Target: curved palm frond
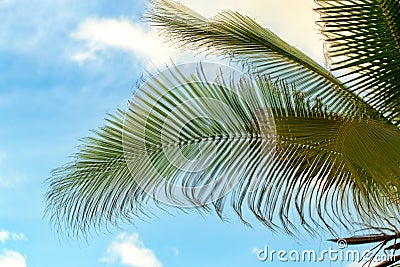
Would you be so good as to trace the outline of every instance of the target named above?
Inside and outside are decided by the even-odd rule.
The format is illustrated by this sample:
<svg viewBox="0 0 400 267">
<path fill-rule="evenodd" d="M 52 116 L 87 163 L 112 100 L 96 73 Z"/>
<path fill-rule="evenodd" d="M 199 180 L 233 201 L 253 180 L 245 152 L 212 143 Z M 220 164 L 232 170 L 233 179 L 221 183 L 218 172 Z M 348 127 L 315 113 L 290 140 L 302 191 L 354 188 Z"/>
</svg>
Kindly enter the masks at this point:
<svg viewBox="0 0 400 267">
<path fill-rule="evenodd" d="M 126 112 L 120 111 L 107 119 L 108 124 L 94 133 L 94 137 L 84 139 L 74 161 L 54 171 L 48 181 L 50 188 L 46 196 L 47 210 L 53 221 L 60 225 L 66 224 L 70 229 L 86 232 L 90 226 L 100 226 L 109 222 L 117 223 L 119 219 L 133 220 L 137 216 L 148 213 L 149 201 L 154 201 L 159 207 L 164 207 L 163 202 L 158 201 L 160 196 L 179 207 L 183 208 L 182 201 L 207 212 L 212 206 L 220 217 L 228 201 L 244 222 L 243 209 L 246 204 L 256 218 L 272 229 L 282 228 L 291 234 L 299 223 L 311 232 L 316 232 L 315 226 L 324 226 L 333 231 L 339 225 L 351 228 L 354 221 L 383 223 L 382 216 L 398 216 L 398 206 L 383 201 L 397 201 L 399 184 L 400 133 L 398 128 L 385 122 L 341 115 L 331 112 L 317 99 L 308 99 L 302 93 L 283 83 L 273 82 L 265 75 L 253 76 L 255 83 L 248 83 L 245 79 L 235 82 L 220 75 L 221 83 L 205 82 L 204 73 L 201 67 L 197 73 L 187 76 L 171 69 L 170 75 L 155 76 L 149 86 L 139 88 Z M 193 102 L 194 98 L 207 101 Z"/>
<path fill-rule="evenodd" d="M 322 33 L 326 36 L 326 41 L 329 45 L 328 54 L 331 59 L 334 67 L 331 71 L 344 70 L 350 70 L 342 76 L 350 77 L 347 83 L 351 91 L 363 97 L 367 103 L 374 107 L 395 124 L 400 125 L 400 7 L 400 0 L 362 0 L 340 1 L 318 0 L 315 2 L 320 6 L 316 10 L 321 14 Z"/>
<path fill-rule="evenodd" d="M 166 40 L 174 43 L 183 49 L 198 50 L 204 49 L 208 52 L 232 57 L 252 66 L 256 72 L 267 74 L 273 79 L 277 78 L 296 85 L 297 89 L 303 92 L 309 97 L 316 96 L 335 112 L 353 115 L 365 113 L 372 117 L 377 118 L 381 116 L 369 103 L 365 103 L 361 97 L 351 91 L 328 71 L 299 50 L 285 42 L 269 30 L 264 28 L 248 17 L 232 11 L 223 11 L 211 19 L 207 19 L 179 3 L 168 0 L 153 0 L 151 9 L 147 13 L 147 19 L 155 26 L 159 28 Z"/>
</svg>

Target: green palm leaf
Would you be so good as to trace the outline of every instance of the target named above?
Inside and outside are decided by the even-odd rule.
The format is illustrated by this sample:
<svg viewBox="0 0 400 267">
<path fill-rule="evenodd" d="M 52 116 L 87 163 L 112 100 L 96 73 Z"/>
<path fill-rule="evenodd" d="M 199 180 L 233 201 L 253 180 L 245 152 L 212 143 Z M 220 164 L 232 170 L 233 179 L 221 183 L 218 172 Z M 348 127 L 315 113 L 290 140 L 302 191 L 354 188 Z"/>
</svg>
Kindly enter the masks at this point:
<svg viewBox="0 0 400 267">
<path fill-rule="evenodd" d="M 154 76 L 148 86 L 139 88 L 126 112 L 120 111 L 107 119 L 108 124 L 94 133 L 94 137 L 86 138 L 72 162 L 54 171 L 48 181 L 50 188 L 46 196 L 48 212 L 55 223 L 61 226 L 66 222 L 69 229 L 86 232 L 90 226 L 100 227 L 108 222 L 117 223 L 119 219 L 132 220 L 150 212 L 151 202 L 161 207 L 165 207 L 160 198 L 181 208 L 191 206 L 207 211 L 212 207 L 221 216 L 228 200 L 240 218 L 244 221 L 243 207 L 247 206 L 257 219 L 272 229 L 283 227 L 288 233 L 295 231 L 299 223 L 312 233 L 316 231 L 315 226 L 327 227 L 334 232 L 336 226 L 352 227 L 351 222 L 383 223 L 382 216 L 395 216 L 399 213 L 396 204 L 383 205 L 383 200 L 396 201 L 399 184 L 400 133 L 397 127 L 382 121 L 351 117 L 332 112 L 317 99 L 312 100 L 284 83 L 274 83 L 264 75 L 253 76 L 254 84 L 247 79 L 231 80 L 219 75 L 220 83 L 207 82 L 202 68 L 188 76 L 172 68 L 168 75 Z M 194 99 L 204 99 L 208 101 L 190 102 Z"/>
<path fill-rule="evenodd" d="M 251 19 L 236 12 L 226 11 L 220 13 L 211 19 L 207 19 L 182 5 L 173 1 L 165 0 L 153 0 L 152 6 L 147 15 L 147 19 L 155 26 L 159 28 L 166 40 L 174 43 L 183 49 L 197 50 L 229 56 L 252 66 L 258 73 L 266 73 L 273 79 L 277 78 L 296 85 L 297 89 L 305 93 L 308 97 L 317 96 L 333 111 L 352 115 L 366 113 L 373 117 L 380 117 L 379 113 L 367 103 L 358 95 L 348 89 L 344 84 L 316 62 L 294 47 L 288 44 L 270 31 L 264 28 Z"/>
<path fill-rule="evenodd" d="M 358 95 L 362 95 L 366 102 L 378 110 L 395 124 L 400 124 L 400 79 L 400 2 L 396 0 L 370 0 L 332 1 L 316 0 L 319 6 L 317 10 L 321 15 L 322 33 L 326 36 L 326 40 L 329 45 L 328 55 L 333 59 L 333 71 L 340 70 L 349 70 L 343 77 L 349 76 L 348 86 L 350 90 Z"/>
</svg>

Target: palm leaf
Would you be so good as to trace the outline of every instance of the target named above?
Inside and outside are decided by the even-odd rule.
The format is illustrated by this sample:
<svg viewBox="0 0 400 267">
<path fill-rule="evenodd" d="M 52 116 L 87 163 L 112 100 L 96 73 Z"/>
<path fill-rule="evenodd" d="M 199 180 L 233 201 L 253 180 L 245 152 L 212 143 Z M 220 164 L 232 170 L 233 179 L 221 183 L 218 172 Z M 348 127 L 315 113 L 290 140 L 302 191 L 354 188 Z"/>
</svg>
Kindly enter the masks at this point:
<svg viewBox="0 0 400 267">
<path fill-rule="evenodd" d="M 116 223 L 121 219 L 133 220 L 151 212 L 152 202 L 162 208 L 166 207 L 163 201 L 183 209 L 190 206 L 207 211 L 212 207 L 221 217 L 228 201 L 239 217 L 244 221 L 243 209 L 246 205 L 257 219 L 272 229 L 284 229 L 291 234 L 299 223 L 310 232 L 317 232 L 315 225 L 333 231 L 337 225 L 351 228 L 354 221 L 383 223 L 382 216 L 398 216 L 397 193 L 399 186 L 400 133 L 397 127 L 379 120 L 373 120 L 362 117 L 356 118 L 332 112 L 317 99 L 306 98 L 304 94 L 281 82 L 273 82 L 265 75 L 253 75 L 254 84 L 247 79 L 234 80 L 219 75 L 220 83 L 207 82 L 202 68 L 188 76 L 174 68 L 168 74 L 154 77 L 144 87 L 140 87 L 131 102 L 128 110 L 109 116 L 107 125 L 94 132 L 94 137 L 86 138 L 72 162 L 54 171 L 48 181 L 47 210 L 55 224 L 80 232 L 85 232 L 92 226 L 99 227 L 109 222 Z M 383 200 L 393 201 L 385 206 Z M 201 98 L 208 101 L 192 102 Z"/>
<path fill-rule="evenodd" d="M 281 39 L 272 32 L 264 28 L 251 19 L 236 12 L 226 11 L 221 12 L 211 19 L 207 19 L 177 2 L 166 0 L 152 0 L 152 7 L 148 12 L 146 17 L 153 25 L 159 28 L 166 40 L 175 43 L 182 49 L 199 50 L 231 57 L 239 60 L 253 67 L 256 72 L 267 74 L 273 79 L 277 78 L 296 85 L 297 89 L 305 93 L 307 97 L 316 96 L 335 112 L 346 113 L 350 115 L 365 113 L 377 119 L 381 115 L 358 95 L 351 91 L 328 71 L 306 55 Z"/>
<path fill-rule="evenodd" d="M 400 79 L 400 0 L 362 0 L 340 1 L 317 0 L 318 6 L 317 10 L 321 15 L 322 32 L 326 37 L 326 41 L 329 45 L 328 54 L 331 59 L 334 67 L 331 71 L 348 70 L 342 77 L 348 77 L 347 85 L 352 92 L 363 96 L 365 101 L 383 114 L 395 124 L 400 124 Z"/>
</svg>

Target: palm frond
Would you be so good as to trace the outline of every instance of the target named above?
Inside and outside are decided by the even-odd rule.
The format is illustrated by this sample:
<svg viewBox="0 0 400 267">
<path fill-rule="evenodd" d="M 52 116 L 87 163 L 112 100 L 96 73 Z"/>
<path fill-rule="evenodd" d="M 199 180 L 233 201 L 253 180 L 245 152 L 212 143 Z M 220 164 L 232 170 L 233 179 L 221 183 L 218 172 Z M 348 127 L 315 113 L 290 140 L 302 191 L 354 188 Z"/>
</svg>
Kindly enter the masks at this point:
<svg viewBox="0 0 400 267">
<path fill-rule="evenodd" d="M 47 210 L 56 225 L 64 225 L 73 230 L 86 232 L 92 226 L 99 226 L 122 219 L 134 220 L 136 216 L 149 213 L 148 208 L 153 201 L 160 207 L 165 207 L 164 202 L 184 209 L 190 206 L 207 211 L 212 207 L 221 216 L 228 200 L 240 218 L 245 221 L 243 210 L 245 206 L 263 223 L 271 229 L 283 228 L 291 234 L 299 223 L 311 232 L 317 232 L 315 225 L 333 230 L 338 224 L 351 229 L 353 221 L 382 222 L 382 216 L 396 216 L 399 184 L 400 133 L 397 127 L 385 122 L 359 117 L 340 115 L 330 111 L 317 99 L 309 99 L 302 93 L 282 82 L 272 82 L 265 74 L 252 77 L 256 83 L 249 83 L 247 79 L 233 80 L 219 75 L 220 83 L 197 81 L 205 81 L 204 69 L 200 67 L 197 72 L 187 76 L 173 68 L 169 74 L 153 77 L 147 85 L 139 88 L 131 102 L 128 110 L 109 117 L 107 125 L 95 132 L 95 136 L 84 140 L 72 162 L 54 171 L 48 181 Z M 391 204 L 384 204 L 387 199 Z"/>
<path fill-rule="evenodd" d="M 285 42 L 269 30 L 264 28 L 248 17 L 232 11 L 223 11 L 211 19 L 207 19 L 177 2 L 166 0 L 153 0 L 151 9 L 147 13 L 147 19 L 155 26 L 159 28 L 166 40 L 175 43 L 182 49 L 197 50 L 204 50 L 209 53 L 214 53 L 231 57 L 251 66 L 259 73 L 267 74 L 273 79 L 277 78 L 296 85 L 297 89 L 305 93 L 308 97 L 317 96 L 333 111 L 352 115 L 366 113 L 373 117 L 380 117 L 379 113 L 368 104 L 364 102 L 362 98 L 349 90 L 345 85 L 328 71 L 299 50 Z"/>
<path fill-rule="evenodd" d="M 363 97 L 365 101 L 383 114 L 395 124 L 400 124 L 400 15 L 400 0 L 360 0 L 340 1 L 318 0 L 316 2 L 319 6 L 317 10 L 321 16 L 322 33 L 326 36 L 326 41 L 329 45 L 328 54 L 331 59 L 334 67 L 331 71 L 348 70 L 343 76 L 348 77 L 347 85 L 351 91 Z"/>
</svg>

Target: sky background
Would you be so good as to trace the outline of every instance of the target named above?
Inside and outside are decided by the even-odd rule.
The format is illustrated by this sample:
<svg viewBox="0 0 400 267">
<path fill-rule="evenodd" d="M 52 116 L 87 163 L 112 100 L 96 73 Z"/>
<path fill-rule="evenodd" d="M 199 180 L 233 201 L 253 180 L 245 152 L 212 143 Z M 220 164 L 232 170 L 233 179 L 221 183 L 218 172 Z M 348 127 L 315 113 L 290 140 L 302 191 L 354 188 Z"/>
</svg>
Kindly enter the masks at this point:
<svg viewBox="0 0 400 267">
<path fill-rule="evenodd" d="M 117 108 L 125 108 L 144 69 L 152 64 L 160 67 L 171 58 L 176 62 L 196 61 L 190 54 L 183 54 L 162 42 L 154 29 L 141 20 L 147 2 L 143 0 L 102 1 L 98 0 L 0 0 L 0 140 L 0 267 L 67 267 L 108 266 L 154 267 L 203 266 L 298 266 L 298 263 L 262 262 L 257 259 L 257 251 L 267 246 L 271 249 L 299 250 L 312 249 L 319 251 L 331 247 L 336 249 L 336 245 L 325 242 L 329 235 L 314 239 L 303 237 L 297 239 L 278 233 L 273 233 L 247 215 L 254 228 L 245 227 L 230 211 L 226 215 L 230 222 L 221 222 L 215 214 L 201 215 L 194 212 L 182 213 L 171 210 L 172 215 L 156 211 L 156 217 L 137 222 L 133 225 L 122 224 L 118 227 L 109 227 L 78 241 L 60 236 L 44 216 L 44 195 L 47 189 L 44 180 L 49 177 L 51 170 L 69 161 L 69 156 L 76 151 L 80 138 L 90 135 L 89 131 L 103 125 L 106 114 L 115 112 Z M 312 10 L 314 4 L 312 0 L 188 0 L 183 2 L 206 16 L 210 16 L 223 9 L 237 10 L 253 18 L 319 62 L 323 62 L 322 38 L 314 21 L 319 18 Z M 326 262 L 317 264 L 303 263 L 304 266 L 361 266 L 344 262 Z"/>
</svg>

